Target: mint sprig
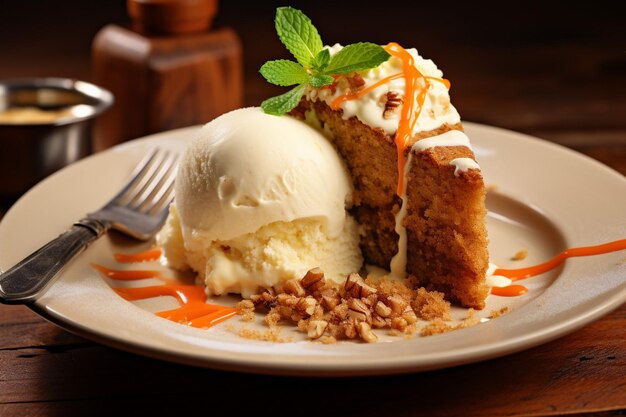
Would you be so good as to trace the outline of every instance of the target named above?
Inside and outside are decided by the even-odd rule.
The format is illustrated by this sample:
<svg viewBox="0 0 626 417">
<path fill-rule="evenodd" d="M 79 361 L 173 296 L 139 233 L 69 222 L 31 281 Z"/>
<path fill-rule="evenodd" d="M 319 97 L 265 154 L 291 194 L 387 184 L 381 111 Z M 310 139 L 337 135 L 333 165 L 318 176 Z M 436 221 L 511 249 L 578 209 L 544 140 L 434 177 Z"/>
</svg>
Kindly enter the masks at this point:
<svg viewBox="0 0 626 417">
<path fill-rule="evenodd" d="M 290 86 L 296 84 L 301 84 L 306 83 L 310 76 L 302 66 L 295 62 L 287 60 L 275 60 L 266 62 L 260 69 L 260 73 L 265 77 L 265 79 L 273 84 L 281 86 Z"/>
<path fill-rule="evenodd" d="M 279 116 L 287 113 L 297 106 L 305 90 L 306 84 L 301 84 L 284 94 L 264 100 L 261 106 L 265 113 Z"/>
<path fill-rule="evenodd" d="M 370 43 L 354 43 L 346 46 L 333 56 L 324 71 L 334 74 L 342 74 L 376 67 L 387 60 L 390 56 L 388 52 L 378 45 Z"/>
<path fill-rule="evenodd" d="M 290 111 L 297 106 L 307 86 L 314 88 L 321 88 L 332 83 L 334 79 L 333 75 L 340 75 L 352 72 L 365 70 L 376 67 L 387 60 L 391 56 L 381 46 L 368 42 L 364 42 L 348 45 L 331 57 L 329 49 L 323 47 L 323 43 L 317 30 L 313 25 L 310 19 L 299 10 L 289 7 L 281 7 L 277 9 L 275 23 L 279 38 L 295 58 L 297 62 L 286 60 L 278 60 L 266 62 L 259 71 L 267 81 L 275 85 L 286 86 L 297 85 L 293 89 L 279 96 L 273 97 L 262 102 L 261 107 L 266 113 L 274 115 L 282 115 Z"/>
<path fill-rule="evenodd" d="M 323 46 L 320 36 L 317 30 L 313 25 L 310 19 L 299 10 L 289 7 L 281 7 L 277 9 L 275 23 L 277 33 L 281 41 L 303 67 L 309 66 L 311 62 L 315 57 L 318 52 L 322 50 Z"/>
</svg>

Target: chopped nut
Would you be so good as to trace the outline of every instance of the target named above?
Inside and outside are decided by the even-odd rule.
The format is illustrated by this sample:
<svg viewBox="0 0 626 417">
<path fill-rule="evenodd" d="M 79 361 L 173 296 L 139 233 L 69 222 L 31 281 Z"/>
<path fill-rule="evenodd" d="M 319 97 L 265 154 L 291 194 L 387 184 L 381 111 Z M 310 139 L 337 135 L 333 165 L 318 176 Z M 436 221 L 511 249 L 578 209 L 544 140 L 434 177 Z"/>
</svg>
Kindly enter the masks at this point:
<svg viewBox="0 0 626 417">
<path fill-rule="evenodd" d="M 319 341 L 324 344 L 333 344 L 337 343 L 337 339 L 333 336 L 324 336 L 320 338 Z"/>
<path fill-rule="evenodd" d="M 402 314 L 406 308 L 408 304 L 401 296 L 397 295 L 393 295 L 387 298 L 387 300 L 388 304 L 394 314 Z"/>
<path fill-rule="evenodd" d="M 275 309 L 282 318 L 290 318 L 294 312 L 292 308 L 287 306 L 282 305 L 278 305 Z"/>
<path fill-rule="evenodd" d="M 388 326 L 389 322 L 385 319 L 376 314 L 375 313 L 372 317 L 372 326 L 378 328 L 383 328 Z"/>
<path fill-rule="evenodd" d="M 366 284 L 362 277 L 358 274 L 354 273 L 349 275 L 344 285 L 344 290 L 347 295 L 357 298 L 363 298 L 376 293 L 378 291 L 376 289 Z"/>
<path fill-rule="evenodd" d="M 378 301 L 375 306 L 375 310 L 377 314 L 381 317 L 385 317 L 385 318 L 390 316 L 392 312 L 391 308 L 380 301 Z"/>
<path fill-rule="evenodd" d="M 299 311 L 293 310 L 291 315 L 289 317 L 291 320 L 292 321 L 296 323 L 306 318 L 306 314 L 304 313 Z"/>
<path fill-rule="evenodd" d="M 370 325 L 364 322 L 359 322 L 357 326 L 357 329 L 359 334 L 362 339 L 368 343 L 372 343 L 377 341 L 379 339 L 378 338 L 371 328 Z"/>
<path fill-rule="evenodd" d="M 322 290 L 321 295 L 322 296 L 321 301 L 321 305 L 327 310 L 332 310 L 339 304 L 341 300 L 337 290 L 333 288 Z"/>
<path fill-rule="evenodd" d="M 378 301 L 378 295 L 376 294 L 371 294 L 366 297 L 362 297 L 361 300 L 370 307 L 373 307 Z"/>
<path fill-rule="evenodd" d="M 416 323 L 418 319 L 415 313 L 412 308 L 408 305 L 407 306 L 401 316 L 404 320 L 405 319 L 408 324 L 412 324 Z"/>
<path fill-rule="evenodd" d="M 414 336 L 417 331 L 417 324 L 411 324 L 407 326 L 404 332 L 408 339 L 409 338 L 413 336 Z"/>
<path fill-rule="evenodd" d="M 297 279 L 290 279 L 283 284 L 283 289 L 285 293 L 300 297 L 304 296 L 306 294 L 305 290 Z"/>
<path fill-rule="evenodd" d="M 328 325 L 328 322 L 323 320 L 311 320 L 308 325 L 307 333 L 309 338 L 314 339 L 321 337 L 324 333 Z"/>
<path fill-rule="evenodd" d="M 350 320 L 350 321 L 343 322 L 341 326 L 346 337 L 352 339 L 356 337 L 358 333 L 354 321 Z"/>
<path fill-rule="evenodd" d="M 393 91 L 389 91 L 385 96 L 381 97 L 381 102 L 384 102 L 385 107 L 383 113 L 383 118 L 388 119 L 394 116 L 398 111 L 400 107 L 403 103 L 403 99 L 398 92 Z"/>
<path fill-rule="evenodd" d="M 357 321 L 364 321 L 371 322 L 371 313 L 369 308 L 362 300 L 355 298 L 351 298 L 348 303 L 349 310 L 348 311 L 348 315 L 353 318 Z"/>
<path fill-rule="evenodd" d="M 296 309 L 301 312 L 308 314 L 309 316 L 313 314 L 317 305 L 317 301 L 314 297 L 307 296 L 307 297 L 299 299 L 296 305 Z"/>
<path fill-rule="evenodd" d="M 397 330 L 404 331 L 406 328 L 408 324 L 406 320 L 404 318 L 400 317 L 396 317 L 391 320 L 391 326 L 392 328 Z"/>
<path fill-rule="evenodd" d="M 342 326 L 342 325 L 334 323 L 329 323 L 327 330 L 334 338 L 340 338 L 344 336 L 345 334 L 344 330 Z"/>
<path fill-rule="evenodd" d="M 347 303 L 343 301 L 334 308 L 333 309 L 331 313 L 331 318 L 337 323 L 343 320 L 347 317 L 348 311 L 349 309 Z"/>
<path fill-rule="evenodd" d="M 344 76 L 337 79 L 336 84 L 339 88 L 348 90 L 348 92 L 354 93 L 360 90 L 365 84 L 364 80 L 360 74 L 356 72 L 350 75 Z"/>
<path fill-rule="evenodd" d="M 309 293 L 319 289 L 324 285 L 325 281 L 324 277 L 324 273 L 321 268 L 316 267 L 308 271 L 305 275 L 300 281 L 301 286 Z"/>
<path fill-rule="evenodd" d="M 266 291 L 258 295 L 251 295 L 250 300 L 257 306 L 262 306 L 268 309 L 270 309 L 276 305 L 276 296 Z"/>
<path fill-rule="evenodd" d="M 345 283 L 344 284 L 344 289 L 346 293 L 352 293 L 353 290 L 357 283 L 364 282 L 363 278 L 358 274 L 354 273 L 351 273 L 347 278 Z M 359 295 L 361 294 L 357 294 L 357 296 Z"/>
<path fill-rule="evenodd" d="M 311 314 L 311 319 L 318 320 L 318 319 L 322 319 L 324 315 L 324 310 L 322 306 L 318 304 L 315 307 L 313 314 Z"/>
<path fill-rule="evenodd" d="M 238 303 L 237 308 L 241 315 L 253 319 L 255 308 L 264 307 L 269 309 L 269 313 L 265 316 L 265 321 L 272 331 L 279 329 L 281 320 L 295 324 L 299 330 L 322 343 L 334 343 L 339 339 L 361 339 L 366 342 L 373 342 L 379 339 L 372 329 L 389 329 L 389 333 L 398 336 L 410 337 L 417 332 L 419 319 L 432 321 L 427 326 L 422 327 L 421 334 L 426 335 L 467 327 L 479 323 L 479 317 L 470 308 L 467 318 L 457 325 L 447 324 L 445 320 L 450 320 L 450 305 L 439 292 L 418 288 L 418 281 L 413 277 L 408 277 L 407 281 L 402 283 L 385 279 L 369 277 L 366 281 L 358 274 L 351 274 L 341 287 L 325 279 L 321 268 L 312 268 L 302 279 L 286 281 Z"/>
<path fill-rule="evenodd" d="M 352 76 L 348 77 L 347 78 L 349 84 L 352 91 L 353 92 L 355 92 L 359 90 L 365 85 L 365 81 L 362 77 L 358 72 L 354 72 Z"/>
</svg>

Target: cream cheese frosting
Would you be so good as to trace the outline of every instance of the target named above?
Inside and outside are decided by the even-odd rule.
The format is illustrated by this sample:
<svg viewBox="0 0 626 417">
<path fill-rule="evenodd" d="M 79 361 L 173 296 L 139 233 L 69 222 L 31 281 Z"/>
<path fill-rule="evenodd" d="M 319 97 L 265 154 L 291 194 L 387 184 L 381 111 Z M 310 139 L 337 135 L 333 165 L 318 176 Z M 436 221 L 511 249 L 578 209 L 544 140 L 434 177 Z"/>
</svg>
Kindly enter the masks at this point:
<svg viewBox="0 0 626 417">
<path fill-rule="evenodd" d="M 401 97 L 405 97 L 405 81 L 404 77 L 398 77 L 375 88 L 357 100 L 348 100 L 341 103 L 340 107 L 343 111 L 343 118 L 348 119 L 355 116 L 364 123 L 374 128 L 380 128 L 391 136 L 396 132 L 400 119 L 400 111 L 395 112 L 387 117 L 383 117 L 384 105 L 384 97 L 391 91 L 398 93 Z M 413 129 L 413 133 L 433 130 L 445 124 L 453 125 L 460 122 L 460 115 L 451 103 L 448 88 L 441 82 L 431 79 L 422 109 Z M 398 58 L 393 56 L 387 61 L 373 69 L 359 72 L 365 83 L 364 89 L 388 77 L 402 72 L 402 61 Z M 425 59 L 419 55 L 416 49 L 412 48 L 407 50 L 413 57 L 416 68 L 426 77 L 442 78 L 443 74 L 437 67 L 432 60 Z M 310 101 L 323 100 L 329 105 L 337 98 L 347 93 L 347 87 L 338 84 L 334 93 L 329 89 L 308 89 L 305 93 Z M 343 48 L 339 43 L 327 48 L 332 56 Z"/>
</svg>

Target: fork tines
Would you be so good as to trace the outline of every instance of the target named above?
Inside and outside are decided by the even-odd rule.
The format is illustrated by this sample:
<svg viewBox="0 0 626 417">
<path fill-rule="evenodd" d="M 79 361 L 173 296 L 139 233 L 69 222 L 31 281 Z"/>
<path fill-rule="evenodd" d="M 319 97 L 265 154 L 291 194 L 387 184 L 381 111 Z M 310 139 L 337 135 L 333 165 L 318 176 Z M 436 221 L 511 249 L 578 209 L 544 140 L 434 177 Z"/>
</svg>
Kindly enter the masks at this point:
<svg viewBox="0 0 626 417">
<path fill-rule="evenodd" d="M 178 153 L 172 151 L 162 150 L 157 148 L 147 155 L 136 169 L 131 180 L 120 192 L 115 198 L 116 205 L 125 206 L 131 209 L 142 213 L 153 214 L 162 210 L 172 201 L 174 194 L 174 184 L 177 166 Z"/>
</svg>

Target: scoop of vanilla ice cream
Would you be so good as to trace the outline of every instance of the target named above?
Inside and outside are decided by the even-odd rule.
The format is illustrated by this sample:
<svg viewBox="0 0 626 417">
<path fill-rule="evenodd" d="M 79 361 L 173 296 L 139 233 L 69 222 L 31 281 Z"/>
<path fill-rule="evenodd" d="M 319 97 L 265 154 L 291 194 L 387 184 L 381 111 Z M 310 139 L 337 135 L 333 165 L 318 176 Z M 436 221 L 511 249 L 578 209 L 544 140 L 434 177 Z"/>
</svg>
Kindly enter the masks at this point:
<svg viewBox="0 0 626 417">
<path fill-rule="evenodd" d="M 362 263 L 357 223 L 346 213 L 352 191 L 350 178 L 342 161 L 332 146 L 320 132 L 289 116 L 279 117 L 267 115 L 258 108 L 244 108 L 227 113 L 204 126 L 190 144 L 183 157 L 176 181 L 176 196 L 167 221 L 158 238 L 169 266 L 180 269 L 192 268 L 205 280 L 208 294 L 235 292 L 248 296 L 262 287 L 269 287 L 287 279 L 302 277 L 310 268 L 320 267 L 330 279 L 344 279 L 349 273 L 358 271 Z"/>
</svg>

